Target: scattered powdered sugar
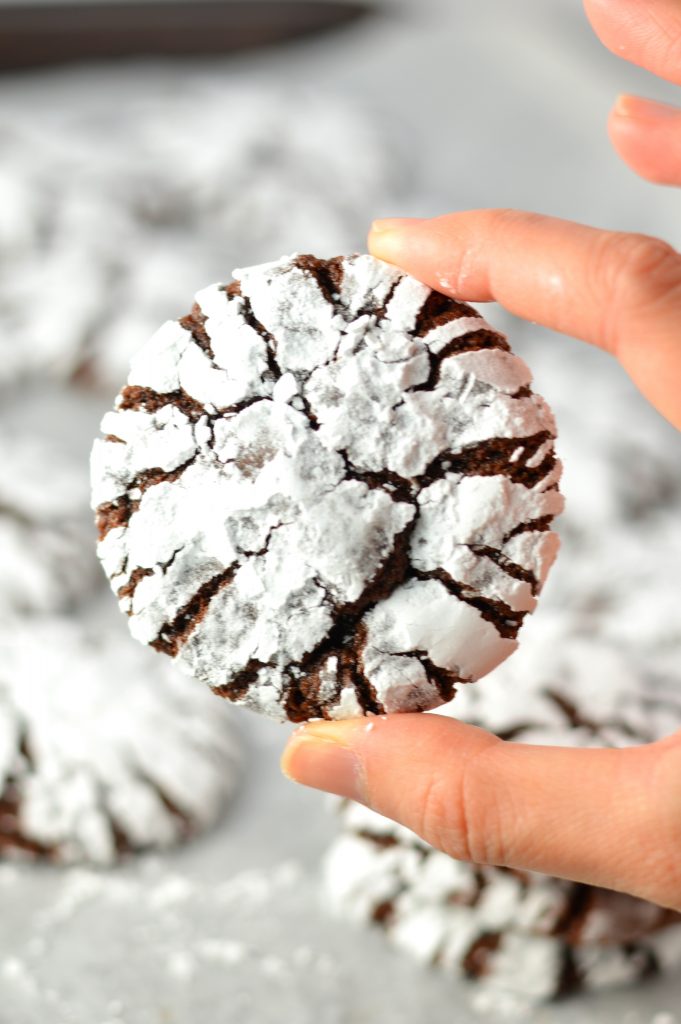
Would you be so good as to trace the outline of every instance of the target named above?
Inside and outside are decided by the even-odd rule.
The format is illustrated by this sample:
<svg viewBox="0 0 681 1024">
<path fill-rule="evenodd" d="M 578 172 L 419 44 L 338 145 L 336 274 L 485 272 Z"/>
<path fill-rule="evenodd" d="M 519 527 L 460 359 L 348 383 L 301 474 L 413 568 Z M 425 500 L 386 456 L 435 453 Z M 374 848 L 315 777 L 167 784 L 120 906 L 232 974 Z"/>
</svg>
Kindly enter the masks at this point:
<svg viewBox="0 0 681 1024">
<path fill-rule="evenodd" d="M 507 341 L 468 307 L 441 298 L 424 285 L 368 255 L 328 260 L 294 256 L 235 272 L 236 284 L 204 288 L 190 317 L 163 326 L 137 354 L 115 410 L 106 415 L 92 454 L 93 501 L 100 529 L 99 555 L 135 638 L 165 652 L 224 696 L 279 719 L 336 718 L 385 711 L 425 710 L 451 698 L 456 682 L 477 680 L 515 650 L 521 620 L 533 609 L 559 544 L 547 525 L 562 509 L 553 417 L 544 401 L 531 391 L 527 365 L 508 351 Z"/>
<path fill-rule="evenodd" d="M 461 720 L 479 724 L 502 736 L 522 731 L 522 742 L 539 744 L 556 742 L 562 745 L 624 747 L 657 740 L 674 732 L 681 717 L 681 699 L 671 676 L 661 676 L 634 650 L 577 630 L 568 615 L 553 609 L 543 609 L 541 617 L 528 621 L 518 652 L 486 678 L 484 687 L 461 687 L 454 702 L 441 712 Z"/>
<path fill-rule="evenodd" d="M 236 780 L 236 745 L 226 710 L 169 665 L 128 642 L 118 623 L 101 616 L 88 623 L 57 617 L 5 622 L 0 631 L 0 848 L 7 855 L 45 856 L 64 862 L 83 860 L 107 865 L 127 851 L 168 846 L 217 821 Z"/>
<path fill-rule="evenodd" d="M 12 955 L 0 958 L 3 1006 L 7 1021 L 121 1021 L 137 1024 L 157 1021 L 165 1007 L 176 1020 L 189 1021 L 206 1007 L 207 1021 L 220 999 L 228 999 L 240 1019 L 259 1018 L 252 1003 L 275 1001 L 283 1019 L 312 1024 L 315 1019 L 331 1024 L 338 1017 L 313 1015 L 311 1004 L 322 998 L 339 1004 L 348 977 L 341 963 L 315 930 L 317 882 L 298 862 L 282 862 L 231 873 L 229 890 L 221 888 L 215 870 L 205 879 L 142 857 L 113 873 L 70 867 L 55 877 L 50 906 L 37 911 L 27 907 L 24 913 L 27 927 L 19 929 Z M 40 948 L 27 936 L 34 932 L 45 940 Z M 96 995 L 83 979 L 98 978 Z M 251 897 L 256 887 L 263 899 L 254 904 Z M 181 894 L 181 900 L 167 899 L 168 893 Z"/>
</svg>

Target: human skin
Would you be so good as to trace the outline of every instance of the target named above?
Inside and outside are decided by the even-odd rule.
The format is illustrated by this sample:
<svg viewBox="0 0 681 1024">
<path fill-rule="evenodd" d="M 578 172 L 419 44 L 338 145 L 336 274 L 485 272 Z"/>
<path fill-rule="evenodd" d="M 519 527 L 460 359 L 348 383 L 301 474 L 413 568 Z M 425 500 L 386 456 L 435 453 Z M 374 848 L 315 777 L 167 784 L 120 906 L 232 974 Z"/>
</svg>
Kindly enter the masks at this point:
<svg viewBox="0 0 681 1024">
<path fill-rule="evenodd" d="M 303 784 L 355 799 L 414 830 L 432 845 L 460 859 L 542 872 L 631 893 L 681 912 L 681 731 L 657 743 L 626 749 L 581 750 L 507 743 L 480 729 L 440 716 L 405 714 L 358 720 L 307 723 L 292 735 L 281 762 L 285 774 Z M 681 430 L 681 256 L 665 242 L 643 235 L 612 232 L 514 210 L 475 210 L 425 220 L 399 219 L 375 222 L 369 237 L 370 251 L 452 297 L 473 301 L 496 300 L 515 314 L 603 348 L 619 360 L 644 395 L 673 424 Z M 585 0 L 585 10 L 601 41 L 618 55 L 681 85 L 681 0 Z M 616 150 L 633 170 L 656 183 L 681 185 L 681 110 L 632 96 L 620 96 L 610 115 L 608 129 Z"/>
</svg>

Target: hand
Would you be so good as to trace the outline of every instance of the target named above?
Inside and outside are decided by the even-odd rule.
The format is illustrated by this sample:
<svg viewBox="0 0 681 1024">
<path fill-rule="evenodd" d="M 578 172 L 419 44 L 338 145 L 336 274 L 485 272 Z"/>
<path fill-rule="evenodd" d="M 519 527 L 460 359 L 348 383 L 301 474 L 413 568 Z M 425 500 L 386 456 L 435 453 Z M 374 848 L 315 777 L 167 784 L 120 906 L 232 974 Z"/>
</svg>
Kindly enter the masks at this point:
<svg viewBox="0 0 681 1024">
<path fill-rule="evenodd" d="M 367 720 L 307 724 L 294 734 L 282 759 L 285 773 L 299 782 L 358 800 L 411 828 L 435 846 L 460 859 L 538 871 L 625 891 L 681 911 L 681 732 L 655 744 L 624 750 L 576 750 L 507 743 L 479 729 L 443 717 L 407 714 Z M 453 297 L 476 301 L 497 300 L 512 312 L 604 348 L 619 359 L 643 393 L 675 425 L 681 429 L 681 257 L 667 243 L 645 236 L 602 231 L 566 222 L 508 210 L 463 212 L 426 221 L 385 221 L 375 224 L 369 239 L 371 251 Z M 600 38 L 615 52 L 681 85 L 681 6 L 677 0 L 586 0 L 587 12 Z M 654 181 L 681 185 L 681 111 L 633 97 L 621 97 L 611 113 L 609 128 L 616 149 L 635 170 Z"/>
</svg>

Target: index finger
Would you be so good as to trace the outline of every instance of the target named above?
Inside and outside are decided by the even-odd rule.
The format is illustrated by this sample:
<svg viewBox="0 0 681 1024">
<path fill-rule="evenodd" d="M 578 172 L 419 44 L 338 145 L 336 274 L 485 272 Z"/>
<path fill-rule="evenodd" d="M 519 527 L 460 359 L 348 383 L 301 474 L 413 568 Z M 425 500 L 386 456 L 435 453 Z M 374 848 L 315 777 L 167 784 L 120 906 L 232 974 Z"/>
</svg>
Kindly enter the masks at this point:
<svg viewBox="0 0 681 1024">
<path fill-rule="evenodd" d="M 665 242 L 643 235 L 599 230 L 563 220 L 512 210 L 473 210 L 425 220 L 391 220 L 374 222 L 368 244 L 373 255 L 397 265 L 437 290 L 456 298 L 473 301 L 495 300 L 519 316 L 599 346 L 616 355 L 642 392 L 680 430 L 681 424 L 681 256 Z"/>
</svg>

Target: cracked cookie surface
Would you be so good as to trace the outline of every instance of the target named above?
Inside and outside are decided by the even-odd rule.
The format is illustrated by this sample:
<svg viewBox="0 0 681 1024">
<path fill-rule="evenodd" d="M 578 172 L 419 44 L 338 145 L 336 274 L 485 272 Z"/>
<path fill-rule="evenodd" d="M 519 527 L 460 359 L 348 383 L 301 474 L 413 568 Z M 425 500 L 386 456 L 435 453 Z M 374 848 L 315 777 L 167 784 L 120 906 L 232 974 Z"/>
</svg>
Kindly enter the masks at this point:
<svg viewBox="0 0 681 1024">
<path fill-rule="evenodd" d="M 235 272 L 235 282 L 201 290 L 190 315 L 164 325 L 133 360 L 131 373 L 113 412 L 106 415 L 92 455 L 93 500 L 99 529 L 99 555 L 135 638 L 171 656 L 221 695 L 281 720 L 431 709 L 451 699 L 458 683 L 475 681 L 515 650 L 522 619 L 533 610 L 558 546 L 549 524 L 562 507 L 553 415 L 532 389 L 530 371 L 480 315 L 368 255 L 320 261 L 311 256 L 296 256 Z"/>
</svg>

